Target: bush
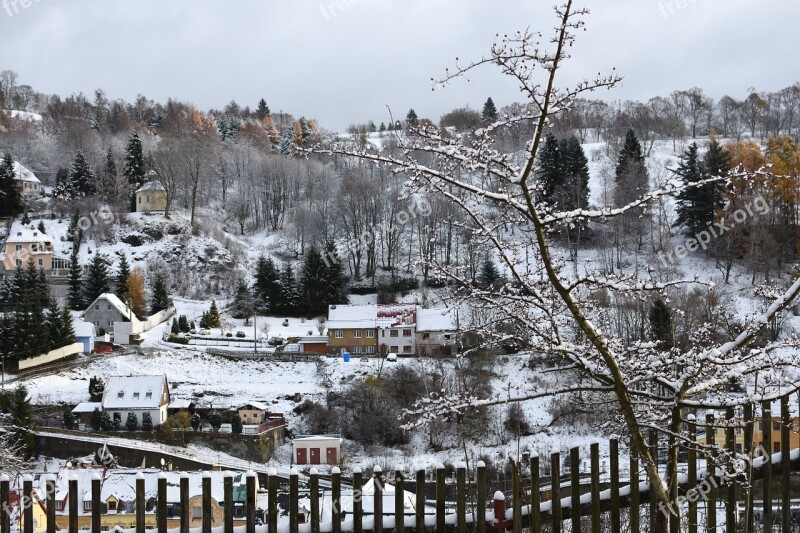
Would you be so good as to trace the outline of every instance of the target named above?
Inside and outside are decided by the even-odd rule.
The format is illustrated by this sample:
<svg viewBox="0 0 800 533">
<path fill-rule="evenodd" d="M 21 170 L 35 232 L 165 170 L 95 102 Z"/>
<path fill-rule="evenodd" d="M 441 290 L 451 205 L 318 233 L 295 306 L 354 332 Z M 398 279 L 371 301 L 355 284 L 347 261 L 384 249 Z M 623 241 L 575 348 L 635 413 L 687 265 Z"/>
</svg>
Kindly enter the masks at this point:
<svg viewBox="0 0 800 533">
<path fill-rule="evenodd" d="M 231 421 L 232 433 L 235 434 L 241 434 L 243 430 L 243 425 L 240 416 L 237 414 L 232 417 Z"/>
<path fill-rule="evenodd" d="M 91 415 L 90 424 L 93 430 L 97 431 L 101 429 L 102 425 L 102 414 L 99 409 L 100 408 L 95 408 Z"/>
<path fill-rule="evenodd" d="M 189 345 L 190 341 L 190 339 L 183 337 L 179 337 L 173 334 L 172 334 L 168 337 L 167 342 L 184 345 Z"/>
<path fill-rule="evenodd" d="M 126 427 L 128 431 L 136 431 L 138 428 L 138 419 L 134 413 L 128 413 L 126 423 Z"/>
<path fill-rule="evenodd" d="M 70 410 L 65 410 L 62 417 L 64 426 L 67 429 L 73 429 L 75 423 L 74 416 Z"/>
<path fill-rule="evenodd" d="M 221 416 L 218 412 L 214 411 L 209 416 L 209 422 L 215 432 L 219 431 L 222 424 L 222 420 Z"/>
<path fill-rule="evenodd" d="M 142 429 L 145 431 L 152 431 L 153 429 L 153 424 L 152 419 L 150 413 L 146 412 L 143 414 L 142 421 Z"/>
</svg>

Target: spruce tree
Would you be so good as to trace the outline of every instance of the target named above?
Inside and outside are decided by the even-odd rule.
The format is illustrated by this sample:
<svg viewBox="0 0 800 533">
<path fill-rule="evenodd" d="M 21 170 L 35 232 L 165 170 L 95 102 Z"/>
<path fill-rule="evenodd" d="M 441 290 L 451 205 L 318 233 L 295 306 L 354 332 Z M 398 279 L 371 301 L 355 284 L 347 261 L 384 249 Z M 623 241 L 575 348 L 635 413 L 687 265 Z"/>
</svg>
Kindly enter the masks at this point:
<svg viewBox="0 0 800 533">
<path fill-rule="evenodd" d="M 52 193 L 54 198 L 65 200 L 71 200 L 75 198 L 76 194 L 71 181 L 70 181 L 68 169 L 63 168 L 59 168 L 56 173 L 55 182 Z"/>
<path fill-rule="evenodd" d="M 483 107 L 481 118 L 484 123 L 489 123 L 493 122 L 497 120 L 498 113 L 494 103 L 490 96 L 485 103 Z"/>
<path fill-rule="evenodd" d="M 116 278 L 115 279 L 115 289 L 114 293 L 121 299 L 125 299 L 125 295 L 129 290 L 128 282 L 130 274 L 131 274 L 129 264 L 126 257 L 123 253 L 120 253 Z"/>
<path fill-rule="evenodd" d="M 705 187 L 694 187 L 680 191 L 676 199 L 678 216 L 674 226 L 683 226 L 687 235 L 692 236 L 696 235 L 706 227 L 707 223 L 713 221 L 713 198 L 707 197 L 712 191 Z M 697 143 L 692 143 L 684 153 L 676 173 L 682 180 L 684 185 L 690 185 L 700 182 L 703 178 L 698 153 Z"/>
<path fill-rule="evenodd" d="M 261 255 L 257 263 L 255 279 L 253 290 L 259 309 L 264 312 L 274 310 L 276 303 L 280 301 L 281 295 L 280 274 L 274 262 L 271 258 L 267 259 Z"/>
<path fill-rule="evenodd" d="M 126 147 L 123 175 L 126 179 L 132 192 L 134 192 L 142 186 L 146 181 L 146 169 L 143 151 L 143 145 L 138 133 L 134 131 L 130 135 Z"/>
<path fill-rule="evenodd" d="M 539 150 L 538 163 L 539 168 L 538 173 L 538 177 L 540 184 L 541 194 L 541 200 L 552 207 L 556 201 L 556 192 L 563 184 L 564 179 L 562 169 L 559 142 L 553 134 L 547 134 L 544 142 Z"/>
<path fill-rule="evenodd" d="M 667 350 L 673 347 L 673 330 L 672 315 L 671 311 L 665 302 L 659 298 L 651 306 L 648 316 L 652 334 L 652 338 L 659 343 L 659 348 L 663 350 Z"/>
<path fill-rule="evenodd" d="M 281 293 L 277 311 L 278 314 L 289 315 L 293 314 L 296 310 L 297 304 L 297 283 L 291 265 L 287 263 L 282 270 L 280 278 L 281 289 Z"/>
<path fill-rule="evenodd" d="M 83 301 L 83 272 L 78 260 L 77 247 L 73 247 L 73 252 L 70 258 L 70 263 L 68 275 L 68 302 L 69 308 L 76 310 L 84 308 Z"/>
<path fill-rule="evenodd" d="M 20 190 L 17 184 L 13 158 L 8 152 L 0 161 L 0 216 L 5 217 L 12 217 L 17 215 L 22 209 L 22 199 Z"/>
<path fill-rule="evenodd" d="M 100 182 L 100 194 L 102 199 L 110 202 L 116 200 L 117 167 L 112 148 L 108 147 L 102 173 L 102 178 Z"/>
<path fill-rule="evenodd" d="M 142 430 L 145 431 L 152 431 L 153 429 L 153 423 L 152 418 L 149 412 L 144 412 L 142 416 Z"/>
<path fill-rule="evenodd" d="M 107 258 L 99 254 L 94 256 L 87 270 L 87 274 L 83 286 L 83 290 L 84 306 L 88 306 L 97 298 L 102 294 L 111 292 L 111 280 L 109 272 L 109 266 Z"/>
<path fill-rule="evenodd" d="M 256 112 L 257 117 L 262 121 L 268 116 L 270 116 L 271 113 L 266 101 L 263 97 L 258 103 L 258 106 Z"/>
<path fill-rule="evenodd" d="M 151 315 L 168 309 L 172 307 L 172 302 L 169 297 L 166 282 L 163 274 L 158 273 L 155 278 L 153 284 L 150 313 Z"/>
<path fill-rule="evenodd" d="M 629 129 L 626 135 L 625 141 L 619 155 L 615 172 L 615 183 L 614 202 L 617 207 L 621 207 L 630 203 L 644 195 L 649 191 L 649 177 L 641 145 L 633 130 Z M 641 210 L 630 211 L 628 218 L 640 216 Z"/>
<path fill-rule="evenodd" d="M 221 322 L 220 315 L 215 299 L 212 300 L 208 314 L 206 315 L 206 319 L 207 327 L 212 328 L 216 328 L 220 327 Z"/>
<path fill-rule="evenodd" d="M 316 315 L 320 313 L 324 313 L 327 308 L 325 301 L 325 285 L 324 272 L 325 266 L 317 249 L 312 246 L 308 251 L 301 269 L 300 277 L 299 300 L 299 310 L 309 315 Z"/>
<path fill-rule="evenodd" d="M 379 132 L 383 133 L 384 132 L 387 130 L 386 124 L 383 122 L 382 121 L 379 127 Z"/>
<path fill-rule="evenodd" d="M 96 178 L 83 152 L 78 150 L 69 171 L 69 181 L 76 197 L 87 197 L 93 195 L 96 191 Z"/>
<path fill-rule="evenodd" d="M 127 416 L 126 425 L 127 430 L 132 432 L 138 430 L 138 420 L 135 414 L 130 411 Z"/>
<path fill-rule="evenodd" d="M 290 155 L 293 153 L 292 138 L 292 131 L 287 130 L 283 135 L 279 144 L 278 150 L 281 155 Z"/>
<path fill-rule="evenodd" d="M 348 304 L 348 279 L 344 272 L 342 264 L 338 261 L 330 261 L 326 264 L 324 260 L 322 271 L 324 285 L 323 292 L 323 303 L 322 314 L 326 313 L 329 305 L 344 304 Z M 335 244 L 330 240 L 326 245 L 325 252 L 328 258 L 334 257 L 336 253 Z"/>
<path fill-rule="evenodd" d="M 406 119 L 406 127 L 409 128 L 417 127 L 419 123 L 418 117 L 414 109 L 412 107 L 407 114 Z"/>
<path fill-rule="evenodd" d="M 487 257 L 482 264 L 478 280 L 482 288 L 489 289 L 497 289 L 502 283 L 502 277 L 497 267 L 491 257 Z"/>
<path fill-rule="evenodd" d="M 255 301 L 252 292 L 245 282 L 242 280 L 238 283 L 233 302 L 230 309 L 233 318 L 240 319 L 244 319 L 252 316 L 255 309 Z"/>
<path fill-rule="evenodd" d="M 563 210 L 587 209 L 588 205 L 589 193 L 589 175 L 588 161 L 579 140 L 574 136 L 570 135 L 559 142 L 560 162 L 562 178 L 561 190 L 557 194 L 559 206 Z"/>
<path fill-rule="evenodd" d="M 707 151 L 703 160 L 701 167 L 704 179 L 727 176 L 731 169 L 730 156 L 726 148 L 718 142 L 716 136 L 712 134 Z M 720 181 L 704 186 L 708 188 L 707 196 L 711 199 L 712 204 L 713 216 L 712 220 L 716 220 L 716 213 L 724 207 L 724 203 L 722 195 L 724 184 Z"/>
</svg>

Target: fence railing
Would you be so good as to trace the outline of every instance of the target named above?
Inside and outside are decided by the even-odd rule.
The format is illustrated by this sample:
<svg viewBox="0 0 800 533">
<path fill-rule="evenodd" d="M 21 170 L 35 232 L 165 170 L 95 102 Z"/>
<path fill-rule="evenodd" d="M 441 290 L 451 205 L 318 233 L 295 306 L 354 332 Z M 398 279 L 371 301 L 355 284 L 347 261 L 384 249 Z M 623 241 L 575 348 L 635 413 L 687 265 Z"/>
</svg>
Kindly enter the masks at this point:
<svg viewBox="0 0 800 533">
<path fill-rule="evenodd" d="M 698 445 L 686 445 L 679 490 L 675 490 L 669 505 L 650 501 L 651 484 L 663 481 L 648 479 L 635 456 L 630 455 L 627 480 L 620 462 L 620 440 L 609 440 L 608 469 L 601 472 L 600 443 L 590 445 L 588 475 L 581 473 L 581 448 L 572 448 L 567 458 L 556 452 L 545 458 L 535 457 L 511 464 L 511 491 L 489 494 L 487 465 L 479 461 L 471 471 L 464 463 L 456 465 L 454 483 L 448 477 L 444 465 L 436 465 L 433 473 L 434 497 L 427 499 L 428 479 L 426 470 L 417 470 L 409 480 L 401 468 L 386 474 L 378 467 L 373 468 L 371 495 L 361 491 L 369 477 L 355 467 L 350 484 L 335 466 L 324 479 L 313 467 L 307 477 L 294 470 L 280 473 L 272 468 L 258 468 L 267 475 L 267 502 L 260 533 L 293 533 L 354 533 L 436 529 L 457 533 L 499 531 L 599 532 L 654 531 L 660 513 L 668 517 L 670 531 L 785 532 L 800 531 L 800 503 L 792 498 L 792 491 L 800 491 L 800 483 L 791 474 L 800 471 L 800 449 L 790 449 L 798 437 L 798 419 L 791 416 L 789 395 L 780 399 L 780 414 L 773 417 L 771 402 L 745 407 L 740 414 L 729 408 L 720 418 L 709 414 L 703 424 L 689 417 L 687 434 L 697 436 Z M 255 533 L 257 522 L 255 471 L 246 475 L 245 533 Z M 233 533 L 232 490 L 226 476 L 222 506 L 223 533 Z M 69 532 L 77 531 L 77 506 L 84 501 L 75 481 L 69 481 Z M 159 533 L 166 531 L 166 479 L 160 478 L 155 510 Z M 202 533 L 212 533 L 211 484 L 202 484 Z M 136 533 L 146 533 L 144 482 L 136 482 Z M 708 445 L 718 443 L 733 454 L 723 473 L 718 453 L 704 466 L 702 452 L 712 453 Z M 100 531 L 100 485 L 92 484 L 92 531 Z M 46 480 L 47 533 L 55 532 L 52 480 Z M 180 492 L 180 533 L 189 533 L 188 493 Z M 0 508 L 8 509 L 10 484 L 7 476 L 0 480 Z M 33 509 L 23 508 L 23 533 L 33 533 Z M 279 488 L 288 478 L 288 504 L 279 514 Z M 30 477 L 22 481 L 22 500 L 35 501 Z M 659 457 L 659 436 L 653 431 L 648 435 L 652 456 Z M 2 533 L 9 532 L 8 513 L 3 513 Z M 754 456 L 756 450 L 778 451 Z M 414 485 L 414 494 L 403 489 L 408 485 Z M 727 471 L 737 471 L 736 479 L 730 478 Z M 302 507 L 300 483 L 304 484 Z M 760 480 L 758 491 L 753 483 Z"/>
</svg>

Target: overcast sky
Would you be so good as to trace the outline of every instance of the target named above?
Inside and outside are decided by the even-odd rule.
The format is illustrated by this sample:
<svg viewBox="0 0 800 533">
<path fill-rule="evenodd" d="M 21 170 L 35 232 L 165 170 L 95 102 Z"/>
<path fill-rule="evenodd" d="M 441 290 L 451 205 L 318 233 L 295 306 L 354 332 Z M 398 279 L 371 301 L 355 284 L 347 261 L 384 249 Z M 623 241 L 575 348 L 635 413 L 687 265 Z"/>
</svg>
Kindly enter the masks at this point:
<svg viewBox="0 0 800 533">
<path fill-rule="evenodd" d="M 103 88 L 110 98 L 134 99 L 138 93 L 163 103 L 169 97 L 193 103 L 202 109 L 220 108 L 233 99 L 252 108 L 264 96 L 272 109 L 318 119 L 323 127 L 339 130 L 354 122 L 389 120 L 387 106 L 401 119 L 412 106 L 420 116 L 437 120 L 444 112 L 467 104 L 478 110 L 489 95 L 499 107 L 520 99 L 515 85 L 493 68 L 432 93 L 430 78 L 439 76 L 459 58 L 478 58 L 488 50 L 496 34 L 530 28 L 551 34 L 555 21 L 551 7 L 556 0 L 338 0 L 296 0 L 15 0 L 0 0 L 0 70 L 10 69 L 19 73 L 19 82 L 46 93 L 70 94 Z M 741 99 L 749 87 L 771 92 L 800 81 L 798 63 L 800 3 L 795 0 L 588 0 L 587 31 L 580 34 L 565 79 L 571 82 L 614 67 L 625 78 L 621 88 L 597 95 L 606 100 L 645 99 L 698 85 L 715 98 L 728 94 Z"/>
</svg>

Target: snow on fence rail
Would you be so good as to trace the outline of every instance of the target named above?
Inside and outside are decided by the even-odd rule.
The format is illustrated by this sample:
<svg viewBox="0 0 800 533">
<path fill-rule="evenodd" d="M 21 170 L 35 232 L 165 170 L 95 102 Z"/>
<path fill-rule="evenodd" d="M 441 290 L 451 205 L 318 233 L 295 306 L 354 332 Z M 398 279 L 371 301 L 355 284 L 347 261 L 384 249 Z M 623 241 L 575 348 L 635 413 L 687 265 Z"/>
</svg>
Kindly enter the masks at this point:
<svg viewBox="0 0 800 533">
<path fill-rule="evenodd" d="M 548 525 L 551 532 L 560 532 L 568 522 L 571 531 L 621 531 L 625 521 L 625 530 L 641 532 L 656 531 L 657 517 L 668 516 L 672 531 L 680 531 L 680 519 L 672 511 L 677 510 L 689 524 L 705 526 L 705 531 L 736 531 L 743 524 L 753 532 L 755 492 L 751 489 L 743 497 L 737 484 L 725 485 L 723 472 L 703 467 L 699 451 L 706 448 L 690 446 L 687 451 L 686 473 L 679 476 L 681 495 L 667 507 L 661 502 L 650 505 L 650 483 L 661 483 L 662 479 L 648 480 L 635 455 L 630 458 L 630 480 L 621 479 L 619 440 L 609 440 L 608 483 L 602 483 L 598 442 L 590 446 L 590 476 L 581 476 L 580 448 L 572 448 L 566 461 L 557 452 L 542 461 L 536 455 L 524 464 L 512 463 L 512 484 L 510 493 L 495 492 L 491 497 L 486 465 L 480 461 L 470 473 L 465 463 L 456 465 L 456 484 L 448 483 L 444 465 L 435 465 L 435 500 L 426 500 L 427 470 L 418 470 L 414 478 L 415 494 L 401 489 L 407 485 L 403 467 L 387 475 L 377 466 L 367 484 L 360 468 L 354 468 L 349 500 L 343 492 L 343 478 L 338 468 L 332 469 L 330 479 L 322 479 L 314 468 L 307 477 L 294 470 L 277 470 L 245 461 L 216 458 L 174 447 L 124 439 L 71 436 L 84 441 L 156 451 L 236 470 L 248 470 L 245 533 L 256 532 L 255 471 L 268 475 L 268 507 L 265 514 L 266 525 L 259 533 L 395 532 L 404 533 L 405 529 L 484 533 L 511 530 L 518 533 L 527 528 L 536 533 Z M 718 429 L 724 431 L 723 448 L 733 453 L 742 444 L 741 464 L 733 465 L 748 484 L 763 479 L 759 520 L 768 532 L 779 524 L 784 532 L 800 520 L 791 502 L 792 472 L 800 472 L 800 449 L 789 448 L 798 426 L 789 409 L 790 396 L 780 399 L 780 417 L 772 417 L 770 402 L 763 404 L 760 418 L 749 405 L 742 419 L 730 408 L 719 419 L 710 414 L 702 425 L 691 419 L 686 428 L 689 435 L 705 435 L 705 443 L 714 444 Z M 167 531 L 165 480 L 159 480 L 156 514 L 159 533 Z M 202 533 L 212 533 L 211 488 L 203 487 Z M 144 485 L 137 482 L 137 498 L 136 533 L 145 533 Z M 281 480 L 289 480 L 289 507 L 279 514 L 286 523 L 278 524 L 278 489 Z M 760 450 L 773 450 L 773 442 L 791 453 L 771 453 L 754 459 L 755 443 L 759 441 L 753 431 L 759 424 L 762 429 Z M 223 499 L 224 533 L 234 533 L 229 491 Z M 180 501 L 181 533 L 189 533 L 188 497 Z M 55 532 L 52 493 L 47 491 L 47 533 Z M 6 476 L 0 482 L 0 508 L 8 510 L 9 482 Z M 77 511 L 82 495 L 70 484 L 68 508 Z M 99 531 L 101 505 L 91 505 L 92 531 Z M 658 457 L 659 435 L 651 430 L 648 443 Z M 77 516 L 69 515 L 69 531 L 77 531 Z M 736 442 L 736 428 L 743 427 L 744 443 Z M 3 513 L 2 533 L 9 533 L 7 513 Z M 23 484 L 23 498 L 33 493 L 29 482 Z M 522 469 L 530 469 L 530 484 L 523 482 Z M 71 437 L 60 433 L 38 432 L 60 438 Z M 93 487 L 92 498 L 99 498 L 100 486 Z M 772 430 L 777 424 L 779 437 L 773 439 Z M 301 480 L 305 486 L 302 504 L 300 497 Z M 25 524 L 33 524 L 33 516 L 26 515 Z M 569 466 L 564 475 L 561 466 Z"/>
</svg>

